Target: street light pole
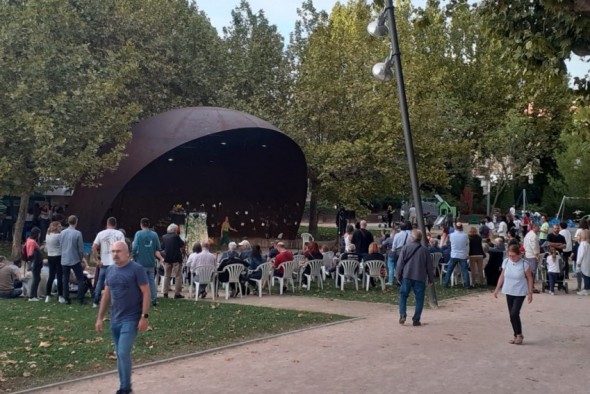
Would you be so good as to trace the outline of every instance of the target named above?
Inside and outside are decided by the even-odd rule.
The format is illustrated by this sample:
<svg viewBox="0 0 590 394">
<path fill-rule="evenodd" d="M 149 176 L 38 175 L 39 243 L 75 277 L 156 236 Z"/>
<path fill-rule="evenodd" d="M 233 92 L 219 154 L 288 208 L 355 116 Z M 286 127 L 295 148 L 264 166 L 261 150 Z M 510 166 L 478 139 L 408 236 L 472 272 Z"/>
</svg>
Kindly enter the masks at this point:
<svg viewBox="0 0 590 394">
<path fill-rule="evenodd" d="M 425 228 L 421 197 L 414 152 L 413 140 L 411 132 L 408 108 L 401 62 L 401 56 L 395 19 L 393 0 L 387 0 L 385 10 L 387 14 L 387 18 L 391 43 L 391 59 L 395 68 L 395 74 L 397 83 L 400 109 L 408 164 L 413 197 L 415 204 L 418 227 L 423 234 L 422 241 L 423 245 L 427 247 L 426 228 Z M 429 303 L 432 308 L 437 308 L 438 306 L 434 284 L 429 287 Z"/>
</svg>

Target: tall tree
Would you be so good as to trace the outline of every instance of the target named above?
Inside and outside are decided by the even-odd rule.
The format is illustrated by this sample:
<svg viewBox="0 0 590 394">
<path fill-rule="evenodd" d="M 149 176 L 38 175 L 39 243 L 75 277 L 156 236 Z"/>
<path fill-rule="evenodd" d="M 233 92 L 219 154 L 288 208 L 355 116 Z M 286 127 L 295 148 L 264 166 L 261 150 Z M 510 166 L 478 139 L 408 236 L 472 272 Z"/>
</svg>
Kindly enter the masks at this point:
<svg viewBox="0 0 590 394">
<path fill-rule="evenodd" d="M 57 186 L 71 186 L 80 180 L 92 184 L 101 173 L 116 166 L 120 159 L 122 150 L 130 137 L 129 124 L 137 117 L 139 106 L 125 102 L 125 80 L 137 72 L 137 63 L 132 49 L 125 46 L 118 51 L 104 54 L 111 66 L 98 68 L 86 42 L 79 39 L 81 21 L 66 1 L 52 0 L 45 2 L 0 2 L 0 18 L 5 22 L 0 27 L 0 82 L 4 88 L 0 98 L 0 147 L 0 191 L 20 195 L 21 200 L 12 253 L 17 256 L 22 228 L 30 194 L 47 190 Z"/>
<path fill-rule="evenodd" d="M 279 124 L 285 106 L 288 90 L 287 62 L 284 52 L 283 38 L 278 31 L 276 26 L 270 24 L 262 10 L 254 13 L 246 0 L 242 0 L 239 6 L 232 11 L 232 23 L 223 29 L 223 52 L 225 56 L 225 67 L 219 71 L 224 80 L 223 88 L 221 92 L 223 102 L 225 106 L 253 114 L 274 124 Z"/>
</svg>

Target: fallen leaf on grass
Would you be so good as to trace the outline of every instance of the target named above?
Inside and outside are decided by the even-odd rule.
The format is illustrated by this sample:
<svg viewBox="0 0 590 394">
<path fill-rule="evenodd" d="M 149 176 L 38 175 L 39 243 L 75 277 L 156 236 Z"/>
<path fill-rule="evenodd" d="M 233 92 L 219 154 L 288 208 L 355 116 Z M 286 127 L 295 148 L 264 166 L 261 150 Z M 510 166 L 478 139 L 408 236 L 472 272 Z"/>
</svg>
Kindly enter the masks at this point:
<svg viewBox="0 0 590 394">
<path fill-rule="evenodd" d="M 28 344 L 32 342 L 28 339 L 25 339 L 24 342 L 26 344 Z"/>
<path fill-rule="evenodd" d="M 70 369 L 74 367 L 74 365 L 72 364 L 68 364 L 67 363 L 66 368 Z"/>
<path fill-rule="evenodd" d="M 22 376 L 25 377 L 30 377 L 31 375 L 31 373 L 27 371 L 23 372 Z"/>
<path fill-rule="evenodd" d="M 48 348 L 52 346 L 53 345 L 49 342 L 40 342 L 39 347 L 46 348 Z"/>
<path fill-rule="evenodd" d="M 106 358 L 110 360 L 117 360 L 117 358 L 115 354 L 111 353 L 110 353 L 106 355 Z"/>
</svg>

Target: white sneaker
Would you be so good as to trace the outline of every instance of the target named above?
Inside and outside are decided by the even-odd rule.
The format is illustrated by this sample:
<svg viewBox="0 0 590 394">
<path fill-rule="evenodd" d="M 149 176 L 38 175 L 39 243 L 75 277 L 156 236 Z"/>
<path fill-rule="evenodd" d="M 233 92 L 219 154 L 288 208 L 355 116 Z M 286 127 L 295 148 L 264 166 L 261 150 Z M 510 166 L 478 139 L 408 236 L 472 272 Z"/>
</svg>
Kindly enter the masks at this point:
<svg viewBox="0 0 590 394">
<path fill-rule="evenodd" d="M 385 286 L 391 286 L 394 285 L 390 282 L 387 282 L 386 281 Z"/>
<path fill-rule="evenodd" d="M 554 292 L 550 291 L 547 293 L 550 295 L 555 295 Z"/>
<path fill-rule="evenodd" d="M 37 302 L 39 301 L 39 298 L 35 297 L 31 298 L 29 298 L 28 301 Z"/>
<path fill-rule="evenodd" d="M 59 296 L 58 302 L 62 304 L 68 303 L 67 302 L 63 296 Z"/>
<path fill-rule="evenodd" d="M 586 296 L 590 295 L 587 290 L 581 290 L 583 291 L 579 291 L 575 294 L 582 296 Z"/>
<path fill-rule="evenodd" d="M 98 304 L 94 303 L 93 302 L 92 308 L 97 308 L 98 306 Z"/>
<path fill-rule="evenodd" d="M 46 296 L 45 301 L 45 303 L 49 303 L 50 301 L 50 296 Z"/>
<path fill-rule="evenodd" d="M 307 285 L 306 284 L 302 284 L 302 288 L 307 289 Z"/>
</svg>

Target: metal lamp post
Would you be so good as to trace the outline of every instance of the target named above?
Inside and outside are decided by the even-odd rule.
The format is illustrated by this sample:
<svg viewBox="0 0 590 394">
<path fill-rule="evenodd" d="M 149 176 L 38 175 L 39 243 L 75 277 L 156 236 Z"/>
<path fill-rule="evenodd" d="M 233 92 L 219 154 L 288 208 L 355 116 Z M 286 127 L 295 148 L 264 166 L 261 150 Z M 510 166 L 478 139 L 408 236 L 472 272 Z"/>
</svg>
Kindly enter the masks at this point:
<svg viewBox="0 0 590 394">
<path fill-rule="evenodd" d="M 398 90 L 399 102 L 402 121 L 404 138 L 413 198 L 415 203 L 418 228 L 423 233 L 422 242 L 427 247 L 426 231 L 423 214 L 420 191 L 415 159 L 413 141 L 411 132 L 408 108 L 401 62 L 401 58 L 394 12 L 393 0 L 386 0 L 386 7 L 380 15 L 377 20 L 370 23 L 367 28 L 368 33 L 376 37 L 384 37 L 389 31 L 389 36 L 391 43 L 391 52 L 384 63 L 377 63 L 373 68 L 373 75 L 378 79 L 385 81 L 392 79 L 391 67 L 394 67 Z M 429 303 L 432 308 L 438 307 L 434 283 L 429 289 Z"/>
</svg>

